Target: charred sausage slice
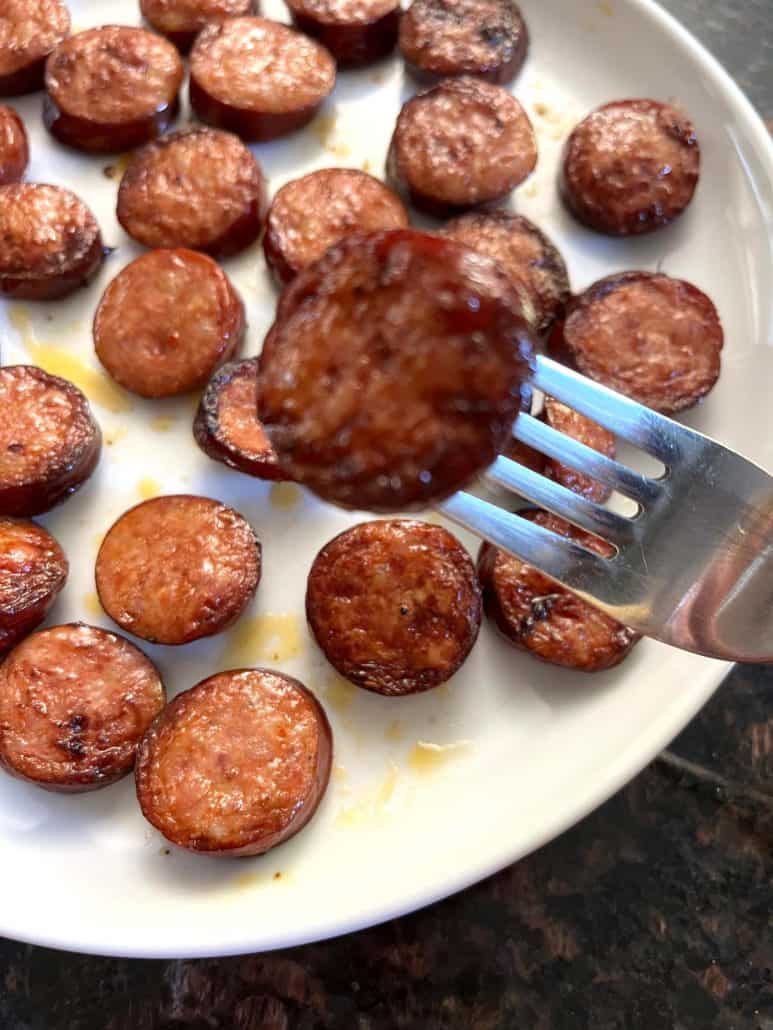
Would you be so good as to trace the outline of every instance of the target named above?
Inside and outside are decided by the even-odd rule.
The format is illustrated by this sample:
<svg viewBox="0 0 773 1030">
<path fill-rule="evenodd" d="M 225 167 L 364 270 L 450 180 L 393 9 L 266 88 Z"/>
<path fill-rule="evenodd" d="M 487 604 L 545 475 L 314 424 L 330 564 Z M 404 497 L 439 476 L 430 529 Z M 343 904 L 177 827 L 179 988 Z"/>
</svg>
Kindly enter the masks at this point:
<svg viewBox="0 0 773 1030">
<path fill-rule="evenodd" d="M 685 115 L 669 105 L 646 99 L 614 101 L 593 112 L 575 128 L 566 145 L 561 179 L 562 193 L 569 208 L 579 220 L 592 229 L 613 236 L 626 236 L 650 232 L 669 224 L 683 212 L 690 202 L 698 182 L 700 169 L 700 149 L 693 125 Z"/>
<path fill-rule="evenodd" d="M 171 842 L 190 851 L 224 857 L 237 857 L 262 854 L 298 833 L 314 815 L 328 785 L 332 758 L 332 732 L 323 709 L 311 693 L 296 680 L 268 670 L 252 669 L 223 672 L 178 695 L 155 721 L 141 743 L 136 768 L 137 796 L 145 818 Z"/>
<path fill-rule="evenodd" d="M 349 67 L 363 65 L 380 59 L 391 53 L 397 43 L 400 14 L 400 4 L 395 0 L 287 0 L 294 23 L 299 30 L 322 43 L 341 66 Z"/>
<path fill-rule="evenodd" d="M 235 135 L 207 128 L 199 128 L 172 134 L 145 147 L 136 155 L 126 170 L 119 189 L 117 211 L 118 220 L 129 235 L 147 247 L 156 248 L 182 247 L 204 251 L 217 258 L 233 255 L 253 243 L 262 229 L 267 206 L 266 184 L 259 163 Z"/>
<path fill-rule="evenodd" d="M 442 217 L 482 204 L 501 200 L 530 175 L 537 163 L 537 143 L 530 120 L 518 101 L 502 87 L 468 76 L 444 81 L 407 101 L 400 112 L 390 146 L 387 165 L 390 177 L 418 209 Z"/>
<path fill-rule="evenodd" d="M 384 520 L 360 524 L 342 533 L 324 547 L 315 559 L 308 580 L 306 603 L 308 621 L 317 642 L 333 666 L 349 681 L 374 692 L 395 697 L 427 690 L 447 681 L 463 664 L 477 639 L 481 620 L 481 597 L 475 568 L 466 551 L 450 533 L 440 526 L 409 520 Z"/>
<path fill-rule="evenodd" d="M 483 544 L 479 555 L 478 568 L 486 613 L 506 638 L 517 647 L 546 662 L 584 672 L 596 672 L 616 666 L 625 658 L 639 638 L 635 632 L 619 623 L 523 561 L 489 544 Z M 572 526 L 556 516 L 543 511 L 526 511 L 519 515 L 557 534 L 575 541 L 587 549 L 608 557 L 612 551 L 605 542 Z"/>
<path fill-rule="evenodd" d="M 286 284 L 304 267 L 321 257 L 330 246 L 342 238 L 353 234 L 401 228 L 408 226 L 408 215 L 398 197 L 376 178 L 358 170 L 334 168 L 323 169 L 289 182 L 278 191 L 269 210 L 263 244 L 267 260 L 280 283 Z"/>
<path fill-rule="evenodd" d="M 256 408 L 258 365 L 257 358 L 227 364 L 215 374 L 204 393 L 194 422 L 194 437 L 202 450 L 210 457 L 234 469 L 260 479 L 279 480 L 286 478 L 280 469 L 276 454 L 257 416 Z"/>
<path fill-rule="evenodd" d="M 70 15 L 65 3 L 60 0 L 3 0 L 0 22 L 0 96 L 15 96 L 43 89 L 46 59 L 56 46 L 68 36 L 70 31 Z"/>
<path fill-rule="evenodd" d="M 521 405 L 521 390 L 532 346 L 516 293 L 493 262 L 454 242 L 407 229 L 343 239 L 287 286 L 259 361 L 258 413 L 286 474 L 335 504 L 386 513 L 424 506 L 453 493 L 486 467 L 503 448 Z"/>
<path fill-rule="evenodd" d="M 183 66 L 176 48 L 164 38 L 143 29 L 124 26 L 106 26 L 79 33 L 58 46 L 46 63 L 45 125 L 59 141 L 74 148 L 97 153 L 118 152 L 139 146 L 166 132 L 179 111 L 179 92 L 183 77 Z"/>
<path fill-rule="evenodd" d="M 18 182 L 24 177 L 29 158 L 29 150 L 27 134 L 22 120 L 13 108 L 0 105 L 0 186 Z"/>
<path fill-rule="evenodd" d="M 177 645 L 221 632 L 238 618 L 255 593 L 261 573 L 261 548 L 252 529 L 239 513 L 212 499 L 177 494 L 155 498 L 136 506 L 120 517 L 107 533 L 96 560 L 96 586 L 103 607 L 121 628 L 153 643 Z"/>
<path fill-rule="evenodd" d="M 58 186 L 24 183 L 0 187 L 0 239 L 4 242 L 0 252 L 0 293 L 17 299 L 40 300 L 61 299 L 87 283 L 98 271 L 105 256 L 99 225 L 89 208 L 74 193 Z"/>
<path fill-rule="evenodd" d="M 80 488 L 93 472 L 97 464 L 101 448 L 101 432 L 92 415 L 88 401 L 81 391 L 68 381 L 49 374 L 36 366 L 19 366 L 0 367 L 0 410 L 3 414 L 0 424 L 0 515 L 29 516 L 44 513 L 63 501 Z"/>
<path fill-rule="evenodd" d="M 39 631 L 17 646 L 0 667 L 0 763 L 9 773 L 45 789 L 63 792 L 80 792 L 102 788 L 128 774 L 134 765 L 138 744 L 154 717 L 164 708 L 165 692 L 156 668 L 142 652 L 122 636 L 84 624 L 70 624 Z"/>
<path fill-rule="evenodd" d="M 96 354 L 111 376 L 126 389 L 145 397 L 167 397 L 192 391 L 204 385 L 217 367 L 229 359 L 240 349 L 245 333 L 244 306 L 226 275 L 212 259 L 195 251 L 158 249 L 142 256 L 125 267 L 106 289 L 93 322 Z"/>
<path fill-rule="evenodd" d="M 230 17 L 241 16 L 256 13 L 259 6 L 257 0 L 140 0 L 141 12 L 151 27 L 174 43 L 182 53 L 187 53 L 201 29 L 208 23 L 222 21 Z"/>
<path fill-rule="evenodd" d="M 543 418 L 553 428 L 611 458 L 615 457 L 616 452 L 615 439 L 612 433 L 590 419 L 551 397 L 546 397 Z M 546 474 L 568 488 L 598 503 L 602 503 L 610 497 L 611 490 L 604 485 L 585 474 L 549 458 L 546 463 Z"/>
<path fill-rule="evenodd" d="M 206 123 L 235 132 L 247 141 L 266 141 L 285 135 L 307 124 L 333 89 L 335 82 L 335 63 L 329 52 L 317 42 L 281 24 L 257 17 L 233 18 L 219 25 L 208 25 L 199 35 L 191 53 L 190 99 L 194 111 Z"/>
<path fill-rule="evenodd" d="M 68 573 L 68 563 L 60 546 L 51 534 L 33 522 L 0 516 L 0 655 L 12 648 L 40 624 L 49 612 L 66 581 Z"/>
</svg>

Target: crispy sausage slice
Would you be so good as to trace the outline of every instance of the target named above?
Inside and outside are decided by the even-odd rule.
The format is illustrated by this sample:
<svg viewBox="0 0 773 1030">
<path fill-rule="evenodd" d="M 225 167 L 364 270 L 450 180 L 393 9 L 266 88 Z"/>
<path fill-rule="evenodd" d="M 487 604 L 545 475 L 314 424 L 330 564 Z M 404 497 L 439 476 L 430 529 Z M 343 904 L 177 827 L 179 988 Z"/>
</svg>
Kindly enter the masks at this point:
<svg viewBox="0 0 773 1030">
<path fill-rule="evenodd" d="M 265 669 L 222 671 L 177 696 L 151 726 L 140 746 L 135 774 L 138 799 L 145 818 L 171 842 L 193 852 L 231 858 L 261 854 L 294 836 L 308 823 L 319 806 L 329 781 L 333 749 L 331 728 L 320 704 L 299 681 Z"/>
<path fill-rule="evenodd" d="M 409 70 L 421 81 L 460 75 L 472 75 L 499 84 L 509 83 L 521 69 L 528 52 L 529 38 L 526 24 L 518 7 L 510 0 L 414 0 L 400 21 L 399 42 L 400 50 Z"/>
<path fill-rule="evenodd" d="M 261 547 L 251 527 L 236 511 L 216 501 L 203 497 L 177 495 L 157 497 L 130 509 L 115 522 L 104 539 L 96 563 L 96 587 L 103 607 L 121 628 L 153 643 L 177 645 L 221 632 L 238 619 L 256 591 L 261 574 Z"/>
<path fill-rule="evenodd" d="M 141 145 L 166 132 L 179 111 L 179 92 L 183 77 L 183 66 L 178 51 L 169 41 L 143 29 L 125 26 L 105 26 L 76 34 L 60 45 L 49 58 L 46 67 L 46 96 L 44 104 L 44 122 L 52 134 L 62 143 L 87 152 L 104 153 L 124 151 Z"/>
<path fill-rule="evenodd" d="M 257 417 L 256 408 L 258 360 L 254 358 L 228 364 L 218 371 L 210 382 L 202 397 L 194 423 L 194 437 L 200 448 L 210 457 L 234 469 L 260 479 L 281 480 L 286 478 L 280 468 L 276 454 Z"/>
<path fill-rule="evenodd" d="M 263 244 L 266 258 L 280 283 L 286 284 L 304 267 L 321 257 L 330 246 L 347 235 L 408 227 L 408 215 L 398 197 L 376 178 L 358 170 L 333 168 L 319 170 L 287 183 L 277 193 L 269 210 Z"/>
<path fill-rule="evenodd" d="M 201 29 L 208 23 L 222 21 L 227 18 L 257 13 L 259 3 L 255 0 L 140 0 L 140 6 L 143 16 L 154 30 L 165 36 L 178 47 L 181 52 L 187 53 Z"/>
<path fill-rule="evenodd" d="M 438 525 L 400 519 L 362 523 L 340 534 L 320 551 L 312 566 L 307 584 L 306 609 L 311 630 L 325 655 L 342 676 L 361 687 L 390 697 L 430 690 L 449 679 L 463 664 L 477 639 L 481 620 L 481 596 L 474 565 L 466 551 L 448 531 Z"/>
<path fill-rule="evenodd" d="M 444 228 L 444 234 L 495 260 L 522 294 L 535 329 L 540 334 L 545 333 L 563 309 L 571 294 L 566 264 L 557 248 L 540 229 L 524 217 L 510 212 L 497 210 L 488 212 L 470 212 L 451 222 Z"/>
<path fill-rule="evenodd" d="M 521 389 L 531 355 L 531 341 L 516 294 L 493 262 L 452 241 L 405 229 L 343 239 L 286 287 L 259 362 L 258 413 L 286 474 L 335 504 L 375 511 L 392 512 L 425 506 L 456 491 L 489 464 L 504 446 L 521 405 Z"/>
<path fill-rule="evenodd" d="M 12 648 L 40 624 L 49 612 L 66 581 L 68 573 L 68 563 L 60 546 L 51 534 L 33 522 L 0 516 L 0 655 Z"/>
<path fill-rule="evenodd" d="M 599 281 L 569 303 L 564 321 L 557 323 L 549 341 L 549 347 L 556 357 L 575 365 L 580 372 L 658 411 L 668 414 L 678 412 L 694 405 L 710 391 L 719 377 L 724 336 L 717 310 L 709 297 L 690 283 L 661 274 L 633 271 L 610 276 Z"/>
<path fill-rule="evenodd" d="M 184 247 L 204 251 L 216 258 L 233 255 L 253 243 L 260 233 L 268 206 L 265 180 L 259 163 L 235 135 L 207 128 L 197 128 L 172 134 L 145 147 L 135 156 L 127 168 L 119 189 L 117 209 L 118 220 L 129 235 L 147 247 L 156 248 Z"/>
<path fill-rule="evenodd" d="M 0 186 L 18 182 L 23 178 L 29 159 L 29 150 L 27 134 L 23 122 L 14 109 L 6 106 L 0 106 Z"/>
<path fill-rule="evenodd" d="M 387 165 L 390 178 L 409 198 L 415 207 L 441 217 L 478 205 L 501 200 L 530 175 L 537 163 L 536 138 L 529 118 L 517 100 L 502 87 L 467 76 L 444 81 L 407 101 L 400 112 L 390 146 Z"/>
<path fill-rule="evenodd" d="M 636 633 L 589 604 L 527 563 L 489 544 L 483 544 L 479 555 L 478 568 L 486 613 L 506 638 L 517 647 L 546 662 L 584 672 L 595 672 L 610 668 L 620 663 L 639 639 Z M 521 516 L 559 535 L 573 540 L 587 549 L 608 557 L 611 553 L 610 546 L 598 538 L 576 528 L 558 517 L 543 511 L 524 511 Z"/>
<path fill-rule="evenodd" d="M 0 465 L 0 515 L 29 516 L 44 513 L 65 500 L 82 486 L 95 470 L 101 450 L 101 433 L 84 394 L 73 384 L 33 366 L 18 365 L 0 368 Z"/>
<path fill-rule="evenodd" d="M 566 204 L 580 221 L 592 229 L 613 236 L 626 236 L 650 232 L 669 224 L 683 212 L 690 202 L 698 182 L 700 169 L 700 149 L 693 125 L 685 115 L 669 105 L 646 99 L 614 101 L 593 112 L 575 128 L 565 147 L 560 187 Z"/>
<path fill-rule="evenodd" d="M 321 104 L 332 91 L 335 83 L 335 63 L 329 52 L 317 42 L 281 24 L 258 17 L 243 17 L 208 26 L 199 35 L 191 53 L 190 99 L 194 111 L 206 123 L 235 132 L 247 141 L 267 141 L 287 134 L 304 126 L 313 118 Z"/>
<path fill-rule="evenodd" d="M 195 251 L 158 249 L 141 256 L 124 268 L 108 286 L 97 309 L 93 328 L 96 353 L 111 376 L 126 389 L 148 398 L 167 397 L 189 392 L 205 385 L 214 370 L 237 353 L 242 344 L 246 326 L 242 301 L 225 274 L 212 259 Z"/>
<path fill-rule="evenodd" d="M 23 183 L 0 187 L 0 293 L 17 299 L 50 300 L 63 298 L 90 281 L 99 269 L 105 256 L 100 228 L 92 212 L 75 194 L 61 187 L 42 184 Z"/>
<path fill-rule="evenodd" d="M 165 691 L 156 668 L 139 649 L 120 635 L 83 624 L 67 624 L 36 632 L 16 647 L 0 667 L 0 764 L 11 774 L 50 791 L 80 792 L 98 789 L 117 781 L 131 771 L 141 737 L 164 706 Z"/>
<path fill-rule="evenodd" d="M 572 438 L 579 441 L 610 458 L 614 458 L 616 454 L 615 438 L 612 433 L 590 419 L 553 398 L 546 396 L 543 414 L 543 418 L 550 426 Z M 608 499 L 611 494 L 611 490 L 591 477 L 552 459 L 546 459 L 546 474 L 561 484 L 595 502 L 602 503 Z"/>
<path fill-rule="evenodd" d="M 340 66 L 349 67 L 364 65 L 380 59 L 391 53 L 397 43 L 400 14 L 400 4 L 395 0 L 288 0 L 288 5 L 295 25 L 302 32 L 316 39 L 327 48 Z"/>
<path fill-rule="evenodd" d="M 0 21 L 0 96 L 15 96 L 43 89 L 46 58 L 68 36 L 70 31 L 70 14 L 63 0 L 3 0 Z"/>
</svg>

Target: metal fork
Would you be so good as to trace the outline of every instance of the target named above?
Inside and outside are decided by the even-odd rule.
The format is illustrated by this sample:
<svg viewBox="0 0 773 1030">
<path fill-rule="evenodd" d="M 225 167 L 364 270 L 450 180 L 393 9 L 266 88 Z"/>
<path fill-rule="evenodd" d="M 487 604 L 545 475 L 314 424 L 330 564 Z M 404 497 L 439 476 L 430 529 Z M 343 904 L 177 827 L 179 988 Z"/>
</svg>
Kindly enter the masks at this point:
<svg viewBox="0 0 773 1030">
<path fill-rule="evenodd" d="M 607 559 L 470 493 L 457 493 L 439 508 L 443 514 L 488 541 L 520 557 L 626 625 L 673 646 L 712 657 L 744 662 L 773 662 L 773 478 L 753 463 L 715 442 L 543 356 L 537 357 L 531 377 L 532 386 L 566 403 L 659 460 L 667 469 L 661 478 L 648 477 L 577 442 L 529 415 L 519 415 L 513 430 L 516 439 L 622 493 L 639 505 L 631 518 L 609 510 L 502 456 L 486 472 L 485 478 L 607 540 L 617 551 Z"/>
</svg>

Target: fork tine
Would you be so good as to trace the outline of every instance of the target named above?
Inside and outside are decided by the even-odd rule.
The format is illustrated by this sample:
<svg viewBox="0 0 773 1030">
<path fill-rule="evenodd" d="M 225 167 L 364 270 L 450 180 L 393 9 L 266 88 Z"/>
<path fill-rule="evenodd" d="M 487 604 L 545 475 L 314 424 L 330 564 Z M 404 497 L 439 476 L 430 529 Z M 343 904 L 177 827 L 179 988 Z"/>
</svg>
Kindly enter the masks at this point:
<svg viewBox="0 0 773 1030">
<path fill-rule="evenodd" d="M 485 478 L 508 488 L 529 500 L 582 528 L 619 546 L 629 545 L 634 535 L 634 525 L 631 520 L 596 504 L 518 463 L 500 456 L 484 474 Z"/>
<path fill-rule="evenodd" d="M 617 490 L 645 507 L 654 502 L 661 493 L 661 487 L 658 483 L 557 430 L 532 416 L 523 413 L 518 416 L 512 434 L 522 442 L 554 459 L 581 471 L 612 489 Z"/>
</svg>

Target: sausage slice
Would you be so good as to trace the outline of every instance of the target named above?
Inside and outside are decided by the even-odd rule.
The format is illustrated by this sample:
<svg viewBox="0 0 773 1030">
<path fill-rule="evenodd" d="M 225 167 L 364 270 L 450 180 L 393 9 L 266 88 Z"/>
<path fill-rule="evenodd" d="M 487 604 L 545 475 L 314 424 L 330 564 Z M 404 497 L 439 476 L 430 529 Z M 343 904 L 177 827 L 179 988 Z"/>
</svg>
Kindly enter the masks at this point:
<svg viewBox="0 0 773 1030">
<path fill-rule="evenodd" d="M 63 0 L 3 0 L 0 21 L 0 96 L 15 96 L 43 89 L 45 65 L 48 56 L 70 33 L 70 14 Z"/>
<path fill-rule="evenodd" d="M 281 24 L 258 17 L 242 17 L 207 26 L 198 37 L 191 53 L 190 99 L 194 111 L 206 123 L 235 132 L 247 141 L 267 141 L 299 129 L 310 121 L 335 85 L 335 63 L 329 52 L 317 42 Z"/>
<path fill-rule="evenodd" d="M 66 582 L 68 571 L 68 563 L 60 546 L 51 534 L 33 522 L 0 516 L 0 655 L 12 648 L 44 620 Z"/>
<path fill-rule="evenodd" d="M 570 591 L 520 559 L 487 543 L 482 546 L 477 563 L 486 614 L 506 638 L 517 647 L 548 663 L 586 672 L 602 671 L 620 663 L 639 639 L 639 635 L 581 599 Z M 571 525 L 558 517 L 543 511 L 527 511 L 518 513 L 523 517 L 598 554 L 609 556 L 612 551 L 607 543 Z"/>
<path fill-rule="evenodd" d="M 333 168 L 323 169 L 289 182 L 278 191 L 269 210 L 263 244 L 266 258 L 280 283 L 286 284 L 304 267 L 321 257 L 330 246 L 347 235 L 408 227 L 408 215 L 398 197 L 376 178 L 358 170 Z"/>
<path fill-rule="evenodd" d="M 266 185 L 259 163 L 235 135 L 207 128 L 198 128 L 172 134 L 145 147 L 135 156 L 127 168 L 119 189 L 117 209 L 118 220 L 128 234 L 143 245 L 153 248 L 183 247 L 204 251 L 216 258 L 236 254 L 254 242 L 262 228 L 267 207 Z"/>
<path fill-rule="evenodd" d="M 257 0 L 140 0 L 141 13 L 153 29 L 166 37 L 184 53 L 188 52 L 200 30 L 208 23 L 222 21 L 230 17 L 247 15 L 257 13 L 258 5 Z"/>
<path fill-rule="evenodd" d="M 151 726 L 140 746 L 135 774 L 138 799 L 145 818 L 172 843 L 194 852 L 229 858 L 261 854 L 291 838 L 307 824 L 317 810 L 329 782 L 332 757 L 332 731 L 321 705 L 301 683 L 281 674 L 261 669 L 222 671 L 177 696 Z"/>
<path fill-rule="evenodd" d="M 254 358 L 228 364 L 218 371 L 208 385 L 202 397 L 194 423 L 194 437 L 199 446 L 209 457 L 243 473 L 265 480 L 281 480 L 286 478 L 281 471 L 276 454 L 257 416 L 256 408 L 258 360 Z"/>
<path fill-rule="evenodd" d="M 495 260 L 524 297 L 525 310 L 538 333 L 544 334 L 556 319 L 571 295 L 566 265 L 559 251 L 543 232 L 526 218 L 507 211 L 470 212 L 451 222 L 444 228 L 444 234 Z"/>
<path fill-rule="evenodd" d="M 693 125 L 685 115 L 669 105 L 646 99 L 614 101 L 593 112 L 575 128 L 566 145 L 561 178 L 562 193 L 567 205 L 580 221 L 592 229 L 613 236 L 626 236 L 650 232 L 669 224 L 681 214 L 691 201 L 699 179 L 700 149 Z"/>
<path fill-rule="evenodd" d="M 360 524 L 339 535 L 322 549 L 311 567 L 306 594 L 306 611 L 311 630 L 328 660 L 346 679 L 366 689 L 391 697 L 426 691 L 448 680 L 463 664 L 477 639 L 482 614 L 481 595 L 473 562 L 455 538 L 440 526 L 409 520 L 385 520 Z"/>
<path fill-rule="evenodd" d="M 346 507 L 389 512 L 424 506 L 447 496 L 471 480 L 495 458 L 507 440 L 521 405 L 521 390 L 531 352 L 531 342 L 516 294 L 493 262 L 452 241 L 405 229 L 343 239 L 285 289 L 259 362 L 258 413 L 287 476 L 307 486 L 323 498 Z"/>
<path fill-rule="evenodd" d="M 93 332 L 97 356 L 113 378 L 128 390 L 148 398 L 175 396 L 202 387 L 217 367 L 232 357 L 241 347 L 245 332 L 245 317 L 243 303 L 225 274 L 211 258 L 193 251 L 159 249 L 141 256 L 124 268 L 106 289 L 96 313 Z"/>
<path fill-rule="evenodd" d="M 55 792 L 80 792 L 98 789 L 115 782 L 131 771 L 141 737 L 164 706 L 165 691 L 156 668 L 138 648 L 119 635 L 83 624 L 67 624 L 37 632 L 17 646 L 0 667 L 0 765 L 13 775 Z"/>
<path fill-rule="evenodd" d="M 98 272 L 104 257 L 104 249 L 99 225 L 89 208 L 72 192 L 59 186 L 25 183 L 0 187 L 0 293 L 17 299 L 50 300 L 63 298 L 88 282 Z"/>
<path fill-rule="evenodd" d="M 407 193 L 413 205 L 440 218 L 480 204 L 501 200 L 530 175 L 537 163 L 537 143 L 530 120 L 518 101 L 502 87 L 468 76 L 444 81 L 407 101 L 400 112 L 390 146 L 387 167 L 392 181 Z"/>
<path fill-rule="evenodd" d="M 614 458 L 616 454 L 615 436 L 606 429 L 583 415 L 551 397 L 546 397 L 543 413 L 543 418 L 551 427 L 609 457 Z M 611 494 L 611 490 L 591 477 L 552 459 L 546 459 L 546 474 L 569 489 L 597 503 L 602 503 L 608 499 Z"/>
<path fill-rule="evenodd" d="M 517 75 L 527 55 L 529 43 L 528 31 L 520 10 L 511 0 L 414 0 L 400 21 L 399 42 L 400 50 L 409 70 L 419 79 L 425 81 L 448 76 L 471 75 L 499 84 L 509 83 Z"/>
<path fill-rule="evenodd" d="M 156 497 L 129 510 L 116 521 L 103 540 L 96 562 L 96 586 L 102 606 L 120 627 L 153 643 L 177 645 L 221 632 L 238 619 L 256 591 L 261 574 L 261 547 L 251 527 L 236 511 L 216 501 L 201 497 L 179 495 Z"/>
<path fill-rule="evenodd" d="M 27 134 L 23 122 L 14 109 L 6 106 L 0 106 L 0 186 L 18 182 L 22 179 L 26 170 L 29 158 L 29 150 Z"/>
<path fill-rule="evenodd" d="M 0 515 L 29 516 L 44 513 L 65 500 L 85 483 L 96 467 L 101 449 L 101 433 L 84 394 L 73 384 L 33 366 L 16 365 L 0 368 L 0 465 Z"/>
<path fill-rule="evenodd" d="M 719 377 L 724 336 L 716 307 L 706 295 L 690 283 L 661 274 L 633 271 L 608 277 L 597 282 L 569 304 L 564 322 L 556 324 L 548 345 L 556 357 L 574 364 L 580 372 L 658 411 L 668 414 L 678 412 L 694 405 L 710 391 Z"/>
<path fill-rule="evenodd" d="M 400 4 L 395 0 L 288 0 L 288 5 L 295 25 L 302 32 L 316 39 L 328 49 L 339 65 L 349 67 L 364 65 L 380 59 L 391 53 L 397 43 L 400 14 Z"/>
</svg>

